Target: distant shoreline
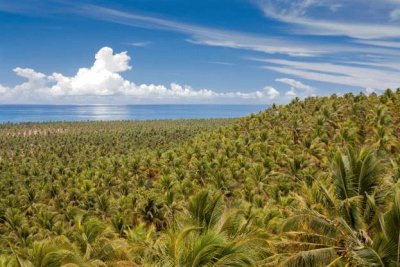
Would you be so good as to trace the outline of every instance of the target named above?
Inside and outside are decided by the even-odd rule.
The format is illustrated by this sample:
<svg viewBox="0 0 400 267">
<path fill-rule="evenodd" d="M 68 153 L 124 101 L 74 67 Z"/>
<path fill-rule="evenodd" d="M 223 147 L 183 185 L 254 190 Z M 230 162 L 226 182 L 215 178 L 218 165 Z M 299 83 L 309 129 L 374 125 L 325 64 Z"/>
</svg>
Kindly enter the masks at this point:
<svg viewBox="0 0 400 267">
<path fill-rule="evenodd" d="M 246 104 L 242 105 L 236 104 L 224 104 L 220 105 L 214 104 L 196 104 L 136 105 L 29 105 L 24 104 L 20 105 L 0 105 L 0 124 L 40 123 L 51 122 L 77 122 L 100 121 L 151 121 L 174 120 L 205 119 L 217 119 L 238 118 L 242 117 L 265 110 L 269 106 L 265 105 L 258 105 Z"/>
<path fill-rule="evenodd" d="M 82 124 L 89 124 L 94 123 L 92 124 L 102 123 L 106 124 L 121 123 L 121 124 L 126 123 L 144 123 L 142 124 L 151 123 L 171 123 L 188 122 L 193 121 L 194 123 L 198 122 L 209 121 L 219 121 L 223 122 L 228 121 L 234 121 L 239 119 L 243 117 L 233 117 L 231 118 L 204 118 L 174 119 L 159 119 L 137 120 L 133 119 L 129 120 L 92 120 L 70 121 L 32 121 L 10 122 L 0 122 L 0 130 L 2 126 L 28 126 L 35 125 L 33 126 L 46 125 L 52 125 L 61 124 L 65 125 Z"/>
</svg>

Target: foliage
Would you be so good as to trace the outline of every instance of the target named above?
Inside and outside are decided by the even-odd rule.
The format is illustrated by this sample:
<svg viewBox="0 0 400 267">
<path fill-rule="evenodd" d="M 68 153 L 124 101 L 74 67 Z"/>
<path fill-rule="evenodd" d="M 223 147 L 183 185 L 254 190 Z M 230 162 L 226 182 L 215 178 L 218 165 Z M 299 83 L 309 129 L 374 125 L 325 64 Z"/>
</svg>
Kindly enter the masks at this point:
<svg viewBox="0 0 400 267">
<path fill-rule="evenodd" d="M 387 91 L 382 95 L 352 95 L 308 98 L 303 101 L 296 99 L 287 105 L 273 106 L 265 111 L 237 120 L 158 121 L 142 122 L 106 122 L 22 124 L 2 124 L 0 128 L 0 266 L 399 266 L 400 252 L 400 92 Z"/>
</svg>

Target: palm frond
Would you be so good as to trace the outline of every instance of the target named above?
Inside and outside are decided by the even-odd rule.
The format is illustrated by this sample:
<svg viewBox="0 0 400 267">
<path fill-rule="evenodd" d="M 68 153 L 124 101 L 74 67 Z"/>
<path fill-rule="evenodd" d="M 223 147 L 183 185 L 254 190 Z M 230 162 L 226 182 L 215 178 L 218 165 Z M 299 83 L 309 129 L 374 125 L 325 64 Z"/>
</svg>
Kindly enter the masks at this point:
<svg viewBox="0 0 400 267">
<path fill-rule="evenodd" d="M 315 249 L 306 251 L 302 251 L 298 253 L 291 255 L 283 264 L 283 266 L 288 267 L 314 267 L 325 266 L 329 264 L 338 257 L 337 256 L 335 249 L 331 248 L 319 248 Z"/>
</svg>

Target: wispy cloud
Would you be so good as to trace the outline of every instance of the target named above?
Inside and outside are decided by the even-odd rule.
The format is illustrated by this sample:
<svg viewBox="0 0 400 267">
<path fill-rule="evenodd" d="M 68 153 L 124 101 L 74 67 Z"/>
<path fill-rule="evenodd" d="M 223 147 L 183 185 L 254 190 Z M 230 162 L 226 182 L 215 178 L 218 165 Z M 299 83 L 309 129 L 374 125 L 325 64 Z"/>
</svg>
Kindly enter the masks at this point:
<svg viewBox="0 0 400 267">
<path fill-rule="evenodd" d="M 131 42 L 126 44 L 132 46 L 137 47 L 146 47 L 152 44 L 152 42 L 148 41 L 143 41 L 139 42 Z"/>
<path fill-rule="evenodd" d="M 299 81 L 293 79 L 287 78 L 279 78 L 275 80 L 275 81 L 289 85 L 294 88 L 306 91 L 307 92 L 311 92 L 314 90 L 312 86 L 306 85 Z"/>
<path fill-rule="evenodd" d="M 274 35 L 269 33 L 267 34 L 253 34 L 246 32 L 241 32 L 200 26 L 157 17 L 90 4 L 77 4 L 70 2 L 67 3 L 63 2 L 65 6 L 47 12 L 64 12 L 68 14 L 73 14 L 103 21 L 136 27 L 160 30 L 172 31 L 184 34 L 190 36 L 184 39 L 192 44 L 248 50 L 271 54 L 276 54 L 287 55 L 295 57 L 304 57 L 319 56 L 340 53 L 350 53 L 359 52 L 375 54 L 398 54 L 398 51 L 393 51 L 392 48 L 398 48 L 395 41 L 382 43 L 375 42 L 375 44 L 364 42 L 358 42 L 359 45 L 353 43 L 331 44 L 324 42 L 305 40 L 301 38 Z M 295 24 L 304 20 L 304 23 L 299 23 L 312 27 L 312 31 L 305 33 L 320 34 L 335 34 L 334 29 L 331 31 L 319 26 L 326 22 L 319 24 L 318 21 L 297 16 L 305 14 L 308 8 L 316 4 L 321 5 L 325 2 L 330 3 L 329 7 L 331 10 L 338 9 L 340 5 L 321 0 L 293 1 L 300 4 L 294 6 L 293 10 L 289 9 L 283 13 L 276 10 L 277 8 L 269 3 L 274 2 L 278 3 L 282 2 L 289 3 L 293 2 L 286 0 L 270 0 L 266 1 L 258 0 L 259 6 L 272 17 L 286 21 Z M 332 22 L 327 22 L 327 28 L 331 28 L 330 24 L 335 24 L 331 27 L 343 28 L 346 31 L 356 32 L 362 35 L 364 31 L 371 35 L 375 30 L 368 25 L 362 25 L 362 29 L 358 29 L 356 24 L 341 24 L 334 21 Z M 20 12 L 32 12 L 35 7 L 31 7 L 26 11 L 25 5 L 21 5 L 19 9 L 17 4 L 14 9 Z M 150 43 L 144 42 L 132 42 L 131 45 L 136 46 L 145 46 Z M 400 28 L 397 26 L 389 32 L 395 32 L 396 36 L 400 36 Z M 388 29 L 381 29 L 379 26 L 376 31 L 381 35 L 385 33 Z M 375 47 L 381 46 L 385 48 Z M 0 11 L 2 7 L 0 4 Z"/>
<path fill-rule="evenodd" d="M 400 8 L 400 1 L 355 0 L 349 1 L 340 0 L 336 1 L 322 0 L 311 0 L 307 1 L 295 0 L 291 1 L 285 0 L 257 0 L 256 2 L 267 17 L 276 19 L 297 27 L 290 26 L 292 31 L 301 34 L 324 35 L 340 35 L 362 39 L 391 38 L 400 38 L 400 26 L 396 23 L 392 21 L 398 19 L 398 13 L 397 8 Z M 373 16 L 371 16 L 370 9 L 371 5 L 375 8 Z M 371 21 L 370 18 L 377 18 L 377 21 Z M 342 13 L 346 20 L 341 20 Z M 356 17 L 353 13 L 359 11 Z M 385 17 L 390 19 L 383 22 Z M 318 13 L 321 17 L 313 14 Z"/>
<path fill-rule="evenodd" d="M 235 65 L 231 62 L 217 61 L 207 61 L 206 63 L 219 65 L 223 65 L 230 66 Z"/>
<path fill-rule="evenodd" d="M 95 5 L 79 4 L 71 2 L 62 2 L 65 7 L 50 12 L 63 12 L 97 20 L 154 30 L 170 31 L 181 34 L 183 39 L 192 44 L 228 48 L 258 53 L 266 58 L 261 60 L 262 67 L 274 73 L 284 74 L 291 77 L 277 79 L 276 81 L 291 86 L 286 95 L 298 95 L 299 91 L 309 94 L 317 89 L 307 90 L 294 86 L 297 78 L 347 86 L 375 89 L 395 88 L 400 85 L 399 63 L 400 59 L 400 26 L 397 21 L 397 11 L 400 7 L 400 0 L 253 0 L 267 17 L 283 22 L 280 35 L 269 33 L 254 33 L 200 26 L 169 19 Z M 235 92 L 226 93 L 224 97 L 238 97 L 244 99 L 252 99 L 276 97 L 278 90 L 266 89 L 249 93 Z M 35 14 L 34 7 L 26 5 L 12 5 L 0 3 L 0 9 L 9 12 Z M 138 41 L 126 44 L 143 48 L 151 43 L 146 41 Z M 338 42 L 328 42 L 320 38 L 308 38 L 320 35 L 329 35 Z M 233 63 L 214 60 L 210 64 L 230 65 Z M 364 14 L 354 17 L 354 10 L 362 10 Z M 174 93 L 172 86 L 159 90 Z M 374 6 L 374 10 L 369 10 L 368 5 Z M 152 84 L 154 90 L 161 88 Z M 219 94 L 211 90 L 214 97 Z M 5 91 L 4 86 L 0 90 Z M 350 38 L 337 37 L 346 36 Z"/>
<path fill-rule="evenodd" d="M 377 90 L 382 90 L 388 88 L 398 88 L 400 85 L 400 77 L 398 71 L 374 69 L 363 67 L 359 67 L 340 64 L 297 61 L 273 59 L 265 59 L 264 62 L 267 63 L 264 67 L 266 69 L 275 71 L 281 73 L 294 76 L 305 79 L 335 84 L 365 88 L 373 88 Z"/>
<path fill-rule="evenodd" d="M 400 41 L 393 41 L 375 40 L 365 40 L 356 39 L 354 42 L 367 45 L 373 46 L 386 47 L 391 48 L 400 49 Z"/>
<path fill-rule="evenodd" d="M 267 36 L 259 36 L 241 32 L 230 31 L 198 26 L 155 17 L 142 15 L 93 5 L 76 6 L 74 13 L 78 14 L 96 19 L 137 27 L 165 30 L 179 32 L 191 36 L 186 40 L 191 43 L 212 46 L 218 46 L 239 49 L 244 49 L 257 51 L 272 54 L 285 54 L 293 56 L 308 56 L 328 53 L 328 49 L 321 47 L 311 48 L 309 45 L 286 38 Z"/>
<path fill-rule="evenodd" d="M 371 47 L 366 43 L 362 46 L 350 43 L 346 44 L 333 44 L 321 43 L 317 41 L 302 40 L 292 37 L 275 36 L 270 34 L 266 35 L 259 35 L 242 32 L 205 27 L 149 16 L 93 5 L 75 6 L 74 12 L 78 14 L 96 19 L 137 27 L 165 30 L 178 32 L 191 36 L 185 40 L 193 44 L 220 47 L 226 47 L 234 49 L 250 50 L 270 54 L 275 54 L 288 55 L 294 57 L 309 57 L 333 54 L 338 53 L 350 53 L 359 52 L 377 54 L 398 54 L 398 51 L 392 51 L 393 46 L 388 46 L 384 48 L 375 47 Z M 348 28 L 348 24 L 342 27 Z"/>
</svg>

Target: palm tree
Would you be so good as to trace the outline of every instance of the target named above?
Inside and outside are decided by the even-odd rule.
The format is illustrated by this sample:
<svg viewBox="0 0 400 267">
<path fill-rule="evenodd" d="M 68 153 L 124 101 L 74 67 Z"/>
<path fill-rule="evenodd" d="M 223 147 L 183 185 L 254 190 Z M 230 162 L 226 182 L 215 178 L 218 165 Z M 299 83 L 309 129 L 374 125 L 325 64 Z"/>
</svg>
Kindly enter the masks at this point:
<svg viewBox="0 0 400 267">
<path fill-rule="evenodd" d="M 184 216 L 178 223 L 159 239 L 156 245 L 156 258 L 155 263 L 160 266 L 254 266 L 260 258 L 261 252 L 265 247 L 264 239 L 255 233 L 248 230 L 243 216 L 228 214 L 225 209 L 221 194 L 212 194 L 208 191 L 201 191 L 192 198 L 188 208 L 188 214 Z M 185 217 L 189 214 L 189 218 Z"/>
<path fill-rule="evenodd" d="M 338 153 L 334 158 L 332 177 L 326 181 L 316 180 L 311 186 L 303 185 L 303 195 L 298 197 L 300 205 L 303 209 L 301 213 L 293 215 L 283 226 L 283 238 L 276 246 L 277 251 L 285 259 L 285 264 L 289 266 L 316 266 L 333 264 L 337 262 L 362 262 L 367 251 L 371 251 L 374 240 L 384 227 L 383 213 L 387 208 L 388 186 L 389 182 L 386 176 L 385 164 L 377 156 L 377 152 L 370 149 L 361 149 L 359 153 L 355 153 L 354 149 L 348 148 L 345 154 Z"/>
<path fill-rule="evenodd" d="M 68 266 L 86 266 L 82 258 L 79 257 L 78 250 L 70 243 L 66 237 L 60 237 L 50 240 L 46 240 L 34 243 L 32 247 L 28 252 L 26 258 L 27 261 L 22 264 L 22 266 L 49 267 Z M 17 262 L 23 262 L 18 256 L 17 258 Z M 18 263 L 19 265 L 22 263 Z"/>
<path fill-rule="evenodd" d="M 384 266 L 400 266 L 400 195 L 400 188 L 398 184 L 394 191 L 393 204 L 390 210 L 380 217 L 382 219 L 382 223 L 375 230 L 371 247 L 367 247 L 355 252 L 356 258 L 367 265 Z"/>
</svg>

